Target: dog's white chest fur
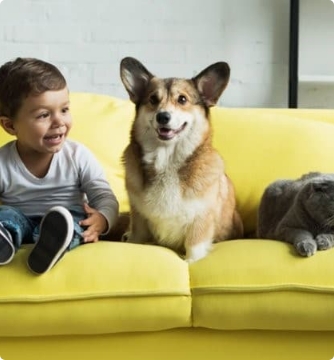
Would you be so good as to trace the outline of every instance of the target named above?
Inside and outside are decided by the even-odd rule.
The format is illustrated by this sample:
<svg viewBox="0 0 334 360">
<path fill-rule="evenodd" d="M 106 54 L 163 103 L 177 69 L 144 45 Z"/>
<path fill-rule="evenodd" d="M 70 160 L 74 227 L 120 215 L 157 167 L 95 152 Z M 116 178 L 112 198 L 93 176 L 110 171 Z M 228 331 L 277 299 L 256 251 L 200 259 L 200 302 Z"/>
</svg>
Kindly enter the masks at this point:
<svg viewBox="0 0 334 360">
<path fill-rule="evenodd" d="M 176 152 L 172 152 L 172 147 L 161 147 L 149 153 L 144 157 L 144 161 L 155 169 L 156 175 L 153 180 L 140 195 L 136 198 L 136 207 L 149 221 L 149 225 L 152 232 L 158 242 L 176 248 L 182 246 L 187 230 L 187 225 L 193 222 L 197 216 L 203 212 L 205 207 L 203 203 L 203 199 L 185 197 L 182 191 L 178 170 L 180 166 L 180 159 L 175 156 Z"/>
</svg>

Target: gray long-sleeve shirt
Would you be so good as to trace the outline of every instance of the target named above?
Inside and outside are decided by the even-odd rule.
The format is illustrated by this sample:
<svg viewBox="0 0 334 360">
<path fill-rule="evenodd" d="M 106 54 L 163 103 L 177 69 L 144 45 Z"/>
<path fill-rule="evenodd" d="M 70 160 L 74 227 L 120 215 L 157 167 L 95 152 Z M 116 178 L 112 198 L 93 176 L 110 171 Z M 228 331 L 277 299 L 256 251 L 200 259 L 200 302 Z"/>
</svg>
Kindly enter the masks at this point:
<svg viewBox="0 0 334 360">
<path fill-rule="evenodd" d="M 2 204 L 18 208 L 27 216 L 43 216 L 51 206 L 61 205 L 68 209 L 72 206 L 82 205 L 85 200 L 90 206 L 99 211 L 108 220 L 108 230 L 116 221 L 118 214 L 118 202 L 106 178 L 102 167 L 90 151 L 84 145 L 67 139 L 62 149 L 54 155 L 47 174 L 42 178 L 35 177 L 24 165 L 16 149 L 16 141 L 9 142 L 0 148 L 0 200 Z"/>
</svg>

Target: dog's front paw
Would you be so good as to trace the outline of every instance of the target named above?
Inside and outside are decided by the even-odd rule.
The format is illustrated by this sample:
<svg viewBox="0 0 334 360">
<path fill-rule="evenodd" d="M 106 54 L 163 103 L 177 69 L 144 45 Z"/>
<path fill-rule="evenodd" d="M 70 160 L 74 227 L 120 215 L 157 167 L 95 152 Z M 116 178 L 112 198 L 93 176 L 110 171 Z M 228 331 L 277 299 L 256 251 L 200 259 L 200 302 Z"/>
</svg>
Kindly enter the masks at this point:
<svg viewBox="0 0 334 360">
<path fill-rule="evenodd" d="M 190 264 L 199 260 L 205 257 L 211 250 L 212 246 L 212 242 L 211 240 L 209 241 L 204 241 L 198 244 L 191 246 L 187 247 L 185 261 L 186 261 Z"/>
<path fill-rule="evenodd" d="M 316 237 L 316 241 L 318 248 L 318 250 L 326 250 L 334 246 L 334 235 L 330 234 L 320 234 Z"/>
<path fill-rule="evenodd" d="M 185 258 L 185 261 L 189 264 L 191 264 L 195 262 L 197 260 L 195 260 L 191 258 Z"/>
<path fill-rule="evenodd" d="M 305 257 L 309 257 L 315 254 L 317 250 L 317 245 L 315 241 L 313 240 L 302 240 L 295 244 L 295 247 L 298 253 L 303 256 Z"/>
</svg>

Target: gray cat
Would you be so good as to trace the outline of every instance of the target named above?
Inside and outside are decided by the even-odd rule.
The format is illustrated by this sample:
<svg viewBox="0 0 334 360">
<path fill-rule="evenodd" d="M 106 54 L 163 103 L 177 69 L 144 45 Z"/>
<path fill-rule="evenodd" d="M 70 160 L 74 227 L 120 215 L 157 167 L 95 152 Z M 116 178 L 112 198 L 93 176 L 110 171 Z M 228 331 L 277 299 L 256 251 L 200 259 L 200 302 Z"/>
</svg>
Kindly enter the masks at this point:
<svg viewBox="0 0 334 360">
<path fill-rule="evenodd" d="M 259 238 L 273 239 L 280 240 L 293 244 L 298 253 L 303 256 L 313 256 L 317 250 L 325 250 L 334 246 L 334 174 L 328 174 L 312 172 L 307 174 L 296 180 L 278 180 L 268 186 L 263 194 L 260 205 L 258 215 L 258 225 L 257 234 Z"/>
</svg>

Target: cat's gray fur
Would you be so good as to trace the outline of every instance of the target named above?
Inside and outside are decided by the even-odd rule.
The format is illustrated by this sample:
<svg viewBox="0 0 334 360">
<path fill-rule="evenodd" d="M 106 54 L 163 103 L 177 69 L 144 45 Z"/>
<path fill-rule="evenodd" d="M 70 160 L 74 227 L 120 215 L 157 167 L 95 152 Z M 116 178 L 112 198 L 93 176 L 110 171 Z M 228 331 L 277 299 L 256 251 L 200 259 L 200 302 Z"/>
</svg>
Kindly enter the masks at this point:
<svg viewBox="0 0 334 360">
<path fill-rule="evenodd" d="M 268 186 L 263 194 L 260 205 L 258 215 L 258 223 L 257 234 L 259 238 L 273 239 L 280 240 L 293 244 L 298 253 L 303 256 L 313 256 L 317 250 L 325 250 L 334 246 L 334 174 L 329 174 L 314 172 L 307 174 L 296 180 L 278 180 Z"/>
</svg>

